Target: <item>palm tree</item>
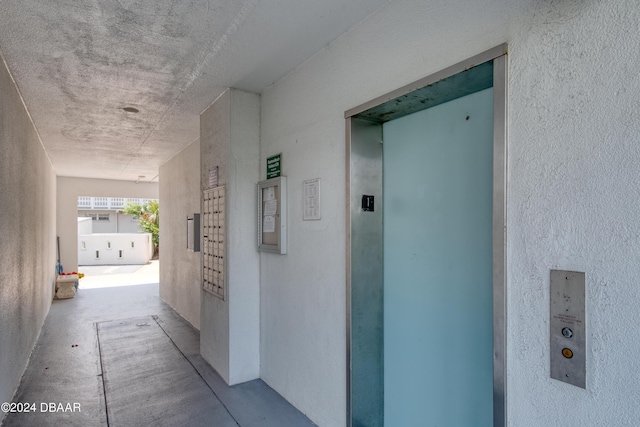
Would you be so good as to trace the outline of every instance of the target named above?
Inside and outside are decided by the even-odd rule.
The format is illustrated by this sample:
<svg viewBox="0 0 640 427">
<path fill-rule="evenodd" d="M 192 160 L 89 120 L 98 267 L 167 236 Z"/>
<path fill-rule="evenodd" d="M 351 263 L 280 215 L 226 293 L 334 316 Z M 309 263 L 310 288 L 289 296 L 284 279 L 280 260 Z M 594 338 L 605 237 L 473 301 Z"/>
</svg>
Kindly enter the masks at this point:
<svg viewBox="0 0 640 427">
<path fill-rule="evenodd" d="M 151 233 L 154 247 L 154 259 L 158 258 L 159 250 L 159 200 L 150 200 L 142 205 L 134 202 L 127 202 L 124 208 L 121 212 L 123 213 L 130 214 L 139 219 L 139 227 L 142 232 Z"/>
</svg>

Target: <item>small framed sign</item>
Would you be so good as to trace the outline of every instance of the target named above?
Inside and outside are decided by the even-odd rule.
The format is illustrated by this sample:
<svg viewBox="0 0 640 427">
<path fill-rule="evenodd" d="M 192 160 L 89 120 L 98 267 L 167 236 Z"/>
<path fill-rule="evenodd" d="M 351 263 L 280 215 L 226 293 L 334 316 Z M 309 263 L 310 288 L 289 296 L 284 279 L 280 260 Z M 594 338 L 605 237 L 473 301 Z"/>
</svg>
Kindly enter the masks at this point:
<svg viewBox="0 0 640 427">
<path fill-rule="evenodd" d="M 208 188 L 214 188 L 218 186 L 218 166 L 214 166 L 216 167 L 209 168 L 208 183 Z"/>
<path fill-rule="evenodd" d="M 303 211 L 303 221 L 317 220 L 321 220 L 320 207 L 320 178 L 313 179 L 304 181 L 303 186 L 303 204 L 304 202 Z"/>
<path fill-rule="evenodd" d="M 282 154 L 280 153 L 267 158 L 267 165 L 266 163 L 267 171 L 267 179 L 276 178 L 281 176 Z"/>
</svg>

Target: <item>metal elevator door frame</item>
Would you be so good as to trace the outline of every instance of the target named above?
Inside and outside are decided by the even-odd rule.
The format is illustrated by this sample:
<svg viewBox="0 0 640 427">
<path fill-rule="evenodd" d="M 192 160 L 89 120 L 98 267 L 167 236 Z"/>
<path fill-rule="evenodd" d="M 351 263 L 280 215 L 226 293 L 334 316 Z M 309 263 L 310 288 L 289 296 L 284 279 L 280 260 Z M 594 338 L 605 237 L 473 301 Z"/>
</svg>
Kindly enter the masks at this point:
<svg viewBox="0 0 640 427">
<path fill-rule="evenodd" d="M 492 223 L 493 245 L 493 399 L 494 427 L 505 427 L 507 418 L 506 407 L 506 211 L 507 96 L 507 45 L 503 44 L 345 112 L 346 126 L 346 164 L 347 192 L 346 227 L 347 287 L 346 303 L 347 375 L 347 426 L 365 425 L 353 422 L 355 412 L 374 409 L 380 403 L 368 396 L 361 398 L 357 395 L 363 390 L 371 394 L 384 389 L 384 385 L 366 373 L 379 361 L 371 360 L 361 363 L 353 358 L 375 350 L 376 343 L 367 338 L 365 334 L 376 335 L 383 309 L 375 298 L 383 298 L 374 287 L 382 287 L 382 245 L 372 244 L 371 237 L 382 231 L 382 158 L 381 153 L 382 123 L 491 87 L 494 93 L 493 110 L 493 204 Z M 360 199 L 364 194 L 373 195 L 377 200 L 378 212 L 367 212 L 366 220 L 361 214 Z M 366 283 L 367 298 L 373 298 L 375 304 L 359 302 Z M 363 340 L 353 334 L 354 330 L 365 336 Z M 366 377 L 366 384 L 358 384 L 358 380 Z M 371 407 L 359 409 L 363 404 Z"/>
</svg>

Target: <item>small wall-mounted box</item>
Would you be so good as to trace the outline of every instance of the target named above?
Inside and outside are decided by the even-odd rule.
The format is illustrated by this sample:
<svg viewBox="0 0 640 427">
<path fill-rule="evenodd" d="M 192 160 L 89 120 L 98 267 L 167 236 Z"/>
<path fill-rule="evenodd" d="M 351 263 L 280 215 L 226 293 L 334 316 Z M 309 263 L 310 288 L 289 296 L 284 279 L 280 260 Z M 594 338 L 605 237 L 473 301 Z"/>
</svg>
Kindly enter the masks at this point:
<svg viewBox="0 0 640 427">
<path fill-rule="evenodd" d="M 194 213 L 192 217 L 187 217 L 187 250 L 194 252 L 200 252 L 200 213 Z"/>
</svg>

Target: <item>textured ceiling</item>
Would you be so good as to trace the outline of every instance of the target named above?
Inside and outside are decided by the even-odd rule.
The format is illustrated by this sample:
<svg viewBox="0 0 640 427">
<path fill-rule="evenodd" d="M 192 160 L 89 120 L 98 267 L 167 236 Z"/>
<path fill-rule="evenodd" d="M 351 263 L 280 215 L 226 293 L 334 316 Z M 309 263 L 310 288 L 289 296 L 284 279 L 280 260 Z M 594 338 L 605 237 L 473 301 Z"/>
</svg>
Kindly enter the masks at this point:
<svg viewBox="0 0 640 427">
<path fill-rule="evenodd" d="M 143 174 L 146 182 L 156 177 L 160 166 L 199 136 L 199 114 L 228 86 L 259 93 L 389 0 L 382 0 L 116 0 L 0 0 L 0 49 L 16 81 L 58 175 L 128 180 L 135 180 Z M 122 107 L 135 107 L 140 113 L 126 113 Z"/>
</svg>

